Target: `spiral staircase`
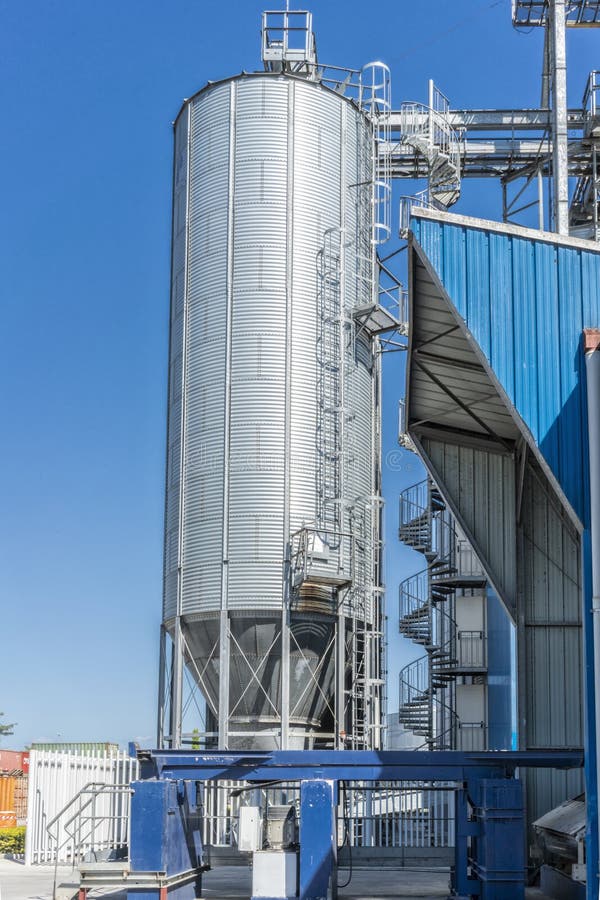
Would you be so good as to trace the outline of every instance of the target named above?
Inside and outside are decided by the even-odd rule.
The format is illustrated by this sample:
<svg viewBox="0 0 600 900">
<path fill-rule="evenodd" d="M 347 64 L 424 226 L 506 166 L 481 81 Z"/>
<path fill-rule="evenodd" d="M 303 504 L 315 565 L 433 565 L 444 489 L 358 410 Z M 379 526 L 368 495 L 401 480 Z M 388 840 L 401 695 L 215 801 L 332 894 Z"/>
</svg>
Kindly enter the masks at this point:
<svg viewBox="0 0 600 900">
<path fill-rule="evenodd" d="M 400 585 L 400 630 L 403 635 L 424 648 L 426 653 L 400 671 L 399 720 L 406 728 L 424 739 L 422 746 L 431 749 L 452 749 L 460 745 L 465 749 L 484 749 L 478 746 L 466 747 L 466 734 L 472 734 L 471 726 L 482 723 L 461 723 L 455 712 L 454 685 L 460 676 L 480 677 L 485 674 L 485 635 L 480 631 L 459 631 L 454 614 L 457 594 L 466 594 L 486 588 L 486 578 L 472 549 L 457 527 L 439 492 L 431 480 L 427 479 L 405 490 L 400 496 L 400 518 L 399 537 L 406 544 L 424 555 L 427 565 L 422 571 L 404 580 Z"/>
</svg>

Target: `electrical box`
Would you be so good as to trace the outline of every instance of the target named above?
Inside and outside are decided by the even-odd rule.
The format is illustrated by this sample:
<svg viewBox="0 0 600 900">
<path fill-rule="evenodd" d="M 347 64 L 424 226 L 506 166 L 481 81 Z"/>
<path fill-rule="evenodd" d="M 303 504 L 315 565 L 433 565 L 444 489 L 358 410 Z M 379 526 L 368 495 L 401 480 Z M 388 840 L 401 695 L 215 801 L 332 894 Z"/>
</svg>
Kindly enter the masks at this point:
<svg viewBox="0 0 600 900">
<path fill-rule="evenodd" d="M 252 898 L 282 898 L 294 898 L 297 894 L 297 856 L 296 852 L 267 850 L 253 853 Z"/>
<path fill-rule="evenodd" d="M 261 850 L 263 845 L 262 832 L 262 817 L 260 807 L 254 806 L 242 806 L 239 808 L 238 829 L 238 850 L 250 852 Z"/>
</svg>

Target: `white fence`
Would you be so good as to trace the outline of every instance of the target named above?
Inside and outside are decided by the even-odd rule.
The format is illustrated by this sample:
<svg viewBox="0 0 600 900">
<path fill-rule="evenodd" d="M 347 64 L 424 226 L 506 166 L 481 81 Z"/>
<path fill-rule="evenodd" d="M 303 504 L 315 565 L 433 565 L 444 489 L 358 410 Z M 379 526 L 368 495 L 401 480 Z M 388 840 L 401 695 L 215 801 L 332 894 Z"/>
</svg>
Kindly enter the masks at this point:
<svg viewBox="0 0 600 900">
<path fill-rule="evenodd" d="M 127 846 L 130 796 L 128 788 L 130 782 L 138 777 L 138 765 L 137 760 L 120 751 L 104 751 L 89 755 L 33 750 L 30 754 L 29 783 L 25 853 L 25 864 L 60 862 L 70 862 L 90 851 L 106 851 L 123 848 Z"/>
</svg>

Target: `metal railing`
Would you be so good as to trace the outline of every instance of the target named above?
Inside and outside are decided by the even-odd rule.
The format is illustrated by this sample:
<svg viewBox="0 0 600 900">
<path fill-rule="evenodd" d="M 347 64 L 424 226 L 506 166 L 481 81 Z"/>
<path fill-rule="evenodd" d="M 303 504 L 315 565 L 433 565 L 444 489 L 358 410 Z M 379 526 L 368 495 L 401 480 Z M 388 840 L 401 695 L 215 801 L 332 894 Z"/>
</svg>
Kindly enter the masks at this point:
<svg viewBox="0 0 600 900">
<path fill-rule="evenodd" d="M 402 491 L 399 498 L 399 520 L 401 539 L 404 540 L 403 533 L 408 537 L 412 531 L 417 537 L 427 541 L 427 552 L 435 555 L 439 561 L 445 561 L 455 572 L 457 576 L 484 578 L 483 568 L 472 546 L 457 526 L 454 519 L 429 479 L 426 479 Z"/>
<path fill-rule="evenodd" d="M 391 159 L 389 153 L 385 152 L 390 145 L 391 75 L 389 67 L 381 62 L 371 62 L 362 67 L 360 79 L 360 94 L 359 105 L 369 117 L 373 125 L 372 194 L 373 220 L 372 239 L 373 245 L 379 245 L 388 240 L 391 235 Z"/>
<path fill-rule="evenodd" d="M 429 200 L 429 190 L 425 189 L 412 195 L 404 195 L 399 198 L 399 236 L 404 239 L 407 239 L 410 229 L 410 221 L 413 208 L 433 208 L 434 204 Z"/>
<path fill-rule="evenodd" d="M 341 792 L 341 807 L 338 822 L 338 846 L 348 841 L 352 847 L 450 847 L 454 845 L 454 814 L 453 791 L 446 786 L 433 786 L 428 783 L 376 782 L 371 784 L 343 786 Z"/>
<path fill-rule="evenodd" d="M 291 556 L 292 584 L 297 587 L 306 582 L 310 581 L 337 586 L 351 583 L 354 578 L 356 539 L 353 533 L 319 529 L 313 526 L 304 526 L 291 536 Z"/>
<path fill-rule="evenodd" d="M 436 87 L 432 86 L 430 106 L 411 101 L 402 103 L 399 111 L 401 140 L 417 149 L 428 161 L 430 168 L 430 190 L 434 191 L 445 185 L 459 186 L 461 165 L 460 141 L 458 133 L 450 123 L 448 116 L 450 106 L 447 99 Z"/>
<path fill-rule="evenodd" d="M 460 630 L 457 634 L 457 656 L 458 666 L 462 669 L 485 669 L 487 662 L 487 641 L 485 633 L 480 630 Z"/>
<path fill-rule="evenodd" d="M 263 11 L 262 18 L 262 41 L 261 56 L 266 69 L 274 69 L 287 63 L 293 71 L 302 71 L 315 66 L 317 58 L 315 38 L 312 27 L 312 13 L 298 10 Z"/>
<path fill-rule="evenodd" d="M 415 541 L 423 542 L 418 546 L 427 547 L 422 551 L 436 557 L 440 561 L 447 560 L 449 564 L 453 562 L 456 539 L 456 532 L 450 512 L 445 507 L 438 492 L 429 480 L 425 479 L 400 493 L 399 504 L 400 537 L 406 543 L 413 545 Z M 408 540 L 412 536 L 414 541 Z"/>
<path fill-rule="evenodd" d="M 89 782 L 78 791 L 46 825 L 47 832 L 54 846 L 54 871 L 53 898 L 56 894 L 59 858 L 69 860 L 74 867 L 85 859 L 96 863 L 100 855 L 105 860 L 110 853 L 123 861 L 127 859 L 129 844 L 130 799 L 133 792 L 129 784 L 110 784 L 98 782 Z"/>
<path fill-rule="evenodd" d="M 599 105 L 598 96 L 600 92 L 600 71 L 596 70 L 592 70 L 589 74 L 582 100 L 582 107 L 588 120 L 597 116 L 599 109 Z"/>
<path fill-rule="evenodd" d="M 424 630 L 423 623 L 418 621 L 424 612 L 429 610 L 429 570 L 426 569 L 402 581 L 399 587 L 399 610 L 400 630 L 406 633 L 402 626 L 405 621 L 407 629 L 412 623 L 412 630 L 418 633 Z M 430 638 L 430 623 L 428 618 L 427 623 L 427 633 Z"/>
<path fill-rule="evenodd" d="M 395 781 L 366 783 L 345 781 L 341 785 L 338 813 L 338 845 L 356 847 L 450 847 L 454 845 L 454 808 L 452 786 L 428 783 Z M 202 841 L 207 848 L 237 848 L 239 808 L 244 805 L 260 806 L 263 810 L 270 805 L 294 805 L 299 820 L 300 814 L 300 791 L 298 783 L 282 783 L 268 788 L 254 787 L 243 782 L 219 781 L 205 784 Z"/>
<path fill-rule="evenodd" d="M 472 546 L 468 540 L 459 536 L 458 530 L 454 524 L 453 529 L 455 540 L 454 563 L 458 574 L 467 577 L 483 577 L 483 568 Z"/>
<path fill-rule="evenodd" d="M 390 286 L 382 286 L 380 282 L 378 294 L 378 301 L 380 306 L 400 323 L 399 331 L 403 334 L 407 333 L 408 313 L 408 290 L 401 284 L 394 284 Z"/>
<path fill-rule="evenodd" d="M 407 717 L 411 717 L 408 712 L 412 706 L 414 717 L 418 718 L 421 704 L 426 711 L 425 703 L 429 689 L 430 680 L 429 657 L 425 654 L 402 668 L 399 674 L 399 702 L 401 713 L 403 709 L 407 711 Z"/>
<path fill-rule="evenodd" d="M 128 831 L 130 798 L 132 791 L 129 784 L 113 784 L 90 782 L 81 788 L 46 825 L 46 829 L 55 846 L 55 859 L 64 858 L 70 859 L 74 864 L 85 856 L 94 855 L 108 851 L 125 852 L 128 846 Z"/>
<path fill-rule="evenodd" d="M 408 730 L 426 738 L 425 747 L 441 749 L 457 746 L 459 724 L 455 710 L 453 685 L 460 674 L 485 671 L 487 650 L 486 636 L 483 630 L 458 629 L 455 616 L 457 592 L 481 588 L 486 581 L 479 559 L 459 528 L 431 480 L 425 479 L 402 492 L 399 499 L 400 539 L 424 554 L 428 562 L 427 568 L 403 581 L 399 587 L 399 628 L 404 635 L 425 648 L 428 653 L 401 669 L 399 681 L 399 720 Z"/>
<path fill-rule="evenodd" d="M 457 718 L 456 727 L 456 749 L 467 752 L 472 751 L 487 750 L 487 725 L 483 722 L 464 722 Z"/>
</svg>

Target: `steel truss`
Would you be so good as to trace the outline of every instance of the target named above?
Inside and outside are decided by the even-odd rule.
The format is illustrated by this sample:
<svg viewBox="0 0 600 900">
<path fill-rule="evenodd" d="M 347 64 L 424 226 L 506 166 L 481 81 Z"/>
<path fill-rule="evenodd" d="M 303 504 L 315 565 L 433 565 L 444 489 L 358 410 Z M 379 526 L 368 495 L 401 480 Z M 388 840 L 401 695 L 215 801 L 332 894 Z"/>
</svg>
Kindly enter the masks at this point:
<svg viewBox="0 0 600 900">
<path fill-rule="evenodd" d="M 598 240 L 598 210 L 600 203 L 600 175 L 599 171 L 600 129 L 597 99 L 600 82 L 597 72 L 592 72 L 580 108 L 568 109 L 566 99 L 566 27 L 600 26 L 600 0 L 513 0 L 513 24 L 517 27 L 541 26 L 546 28 L 542 77 L 541 107 L 537 109 L 483 110 L 451 110 L 447 103 L 442 108 L 433 99 L 440 94 L 430 84 L 428 108 L 406 103 L 389 115 L 390 142 L 380 150 L 391 178 L 428 179 L 428 189 L 418 201 L 444 209 L 457 200 L 460 190 L 441 192 L 435 180 L 436 168 L 447 166 L 449 157 L 448 142 L 456 146 L 458 178 L 499 178 L 503 189 L 503 217 L 504 221 L 535 205 L 539 206 L 538 227 L 545 228 L 543 178 L 549 179 L 548 228 L 563 234 L 571 233 Z M 537 187 L 537 199 L 528 202 L 524 194 L 531 184 Z M 573 198 L 569 203 L 569 176 L 578 179 Z M 518 181 L 524 182 L 509 199 L 508 186 Z"/>
</svg>

